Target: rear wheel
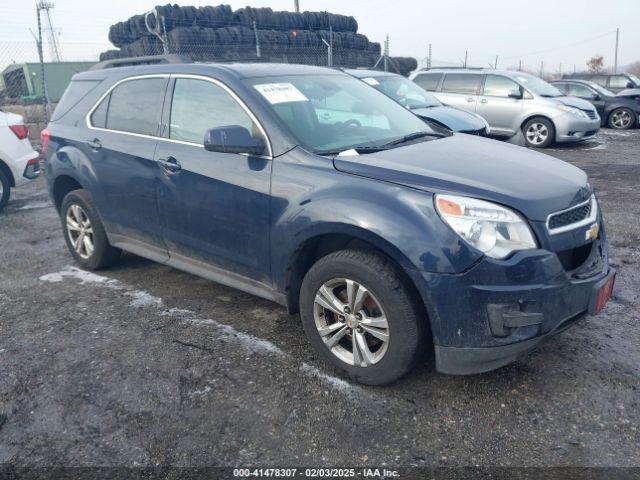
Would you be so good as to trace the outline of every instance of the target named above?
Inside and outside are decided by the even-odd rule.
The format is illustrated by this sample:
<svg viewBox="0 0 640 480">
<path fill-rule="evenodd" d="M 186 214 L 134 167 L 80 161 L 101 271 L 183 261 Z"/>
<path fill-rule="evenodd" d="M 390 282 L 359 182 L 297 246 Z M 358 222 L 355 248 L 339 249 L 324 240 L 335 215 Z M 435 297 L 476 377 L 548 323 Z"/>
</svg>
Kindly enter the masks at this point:
<svg viewBox="0 0 640 480">
<path fill-rule="evenodd" d="M 613 110 L 610 114 L 608 120 L 608 124 L 610 128 L 617 129 L 628 129 L 632 127 L 635 120 L 635 116 L 633 112 L 629 109 L 624 107 Z"/>
<path fill-rule="evenodd" d="M 9 179 L 5 173 L 0 169 L 0 212 L 2 211 L 8 202 L 10 194 L 11 183 Z"/>
<path fill-rule="evenodd" d="M 356 250 L 343 250 L 325 256 L 313 265 L 305 277 L 301 288 L 300 307 L 304 329 L 310 342 L 323 359 L 335 366 L 352 379 L 367 384 L 376 385 L 387 384 L 406 374 L 416 362 L 425 346 L 423 342 L 426 323 L 416 300 L 412 298 L 409 287 L 397 270 L 386 258 L 373 252 Z"/>
<path fill-rule="evenodd" d="M 535 117 L 526 122 L 522 129 L 526 145 L 529 147 L 538 148 L 545 148 L 551 145 L 555 138 L 555 127 L 551 121 L 542 117 Z"/>
<path fill-rule="evenodd" d="M 104 228 L 95 208 L 90 196 L 86 190 L 74 190 L 64 197 L 61 208 L 61 221 L 67 247 L 78 264 L 83 268 L 89 270 L 94 270 L 108 267 L 117 261 L 121 254 L 120 250 L 111 246 L 108 241 Z"/>
</svg>

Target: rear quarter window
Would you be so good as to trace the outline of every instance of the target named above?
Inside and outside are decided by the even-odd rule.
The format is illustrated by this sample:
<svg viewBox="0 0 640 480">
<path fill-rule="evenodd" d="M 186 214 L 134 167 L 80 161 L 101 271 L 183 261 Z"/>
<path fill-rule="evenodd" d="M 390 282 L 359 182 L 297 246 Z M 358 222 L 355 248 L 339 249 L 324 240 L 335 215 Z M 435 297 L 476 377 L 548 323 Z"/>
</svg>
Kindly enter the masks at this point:
<svg viewBox="0 0 640 480">
<path fill-rule="evenodd" d="M 61 118 L 80 102 L 84 98 L 101 83 L 101 80 L 75 80 L 70 82 L 53 113 L 51 121 L 55 121 Z"/>
<path fill-rule="evenodd" d="M 435 73 L 428 73 L 426 74 L 422 74 L 418 75 L 414 78 L 414 82 L 424 89 L 428 91 L 436 91 L 438 85 L 443 74 Z"/>
<path fill-rule="evenodd" d="M 106 129 L 148 135 L 155 135 L 163 102 L 167 78 L 146 78 L 144 79 L 128 80 L 116 86 L 111 92 L 106 117 Z"/>
</svg>

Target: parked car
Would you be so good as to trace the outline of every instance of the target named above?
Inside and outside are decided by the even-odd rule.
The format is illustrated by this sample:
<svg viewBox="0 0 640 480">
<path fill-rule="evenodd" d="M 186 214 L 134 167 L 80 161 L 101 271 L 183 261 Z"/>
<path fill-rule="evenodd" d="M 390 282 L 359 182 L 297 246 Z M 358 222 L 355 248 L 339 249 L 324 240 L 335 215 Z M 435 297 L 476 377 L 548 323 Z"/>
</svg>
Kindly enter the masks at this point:
<svg viewBox="0 0 640 480">
<path fill-rule="evenodd" d="M 627 89 L 636 89 L 640 88 L 640 80 L 637 76 L 630 74 L 608 74 L 600 73 L 596 74 L 586 73 L 575 73 L 571 74 L 565 74 L 562 79 L 568 79 L 583 80 L 595 83 L 615 93 L 617 93 Z"/>
<path fill-rule="evenodd" d="M 39 155 L 32 147 L 28 137 L 28 130 L 21 116 L 11 113 L 0 111 L 0 213 L 4 208 L 9 200 L 11 188 L 18 187 L 38 177 L 40 173 L 40 166 L 38 160 Z"/>
<path fill-rule="evenodd" d="M 68 88 L 74 103 L 62 100 L 47 132 L 46 177 L 70 253 L 84 269 L 99 269 L 114 263 L 125 250 L 280 303 L 291 312 L 300 312 L 306 336 L 322 358 L 361 383 L 384 384 L 401 377 L 433 344 L 438 371 L 464 375 L 504 366 L 588 313 L 599 313 L 611 293 L 615 271 L 608 266 L 606 237 L 598 202 L 583 170 L 537 152 L 475 136 L 438 132 L 390 98 L 349 75 L 327 68 L 273 64 L 179 64 L 96 69 L 76 75 Z"/>
<path fill-rule="evenodd" d="M 487 122 L 480 116 L 474 113 L 445 105 L 441 102 L 431 93 L 426 91 L 413 82 L 398 74 L 373 70 L 345 69 L 344 71 L 350 75 L 360 79 L 393 99 L 426 121 L 453 131 L 482 136 L 487 136 L 490 132 L 490 128 Z"/>
<path fill-rule="evenodd" d="M 602 124 L 615 129 L 628 129 L 637 126 L 640 115 L 640 97 L 636 98 L 620 97 L 595 83 L 582 80 L 575 80 L 559 80 L 551 83 L 557 88 L 565 94 L 581 98 L 590 102 L 593 104 L 602 120 Z"/>
<path fill-rule="evenodd" d="M 439 100 L 448 105 L 469 110 L 481 115 L 490 124 L 492 136 L 505 137 L 509 138 L 521 131 L 526 145 L 530 147 L 544 148 L 550 146 L 555 142 L 575 142 L 593 138 L 600 128 L 600 119 L 594 108 L 589 102 L 573 97 L 568 97 L 542 79 L 523 72 L 486 69 L 432 69 L 414 72 L 410 78 L 423 88 L 434 93 Z"/>
</svg>

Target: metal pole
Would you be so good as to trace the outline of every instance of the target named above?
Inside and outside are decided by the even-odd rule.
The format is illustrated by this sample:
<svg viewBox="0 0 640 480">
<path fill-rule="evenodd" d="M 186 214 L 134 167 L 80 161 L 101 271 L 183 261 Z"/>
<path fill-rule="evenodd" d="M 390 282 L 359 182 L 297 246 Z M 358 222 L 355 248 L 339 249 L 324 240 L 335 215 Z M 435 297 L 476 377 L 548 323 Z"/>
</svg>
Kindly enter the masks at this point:
<svg viewBox="0 0 640 480">
<path fill-rule="evenodd" d="M 167 41 L 166 27 L 164 15 L 163 17 L 162 15 L 161 20 L 163 32 L 163 51 L 165 55 L 170 54 L 169 49 Z"/>
<path fill-rule="evenodd" d="M 299 13 L 300 9 L 299 11 L 299 0 L 294 0 L 294 9 L 296 13 Z"/>
<path fill-rule="evenodd" d="M 539 76 L 542 77 L 543 75 L 543 61 L 541 61 L 540 71 Z"/>
<path fill-rule="evenodd" d="M 521 71 L 522 71 L 522 60 L 519 60 L 519 66 L 518 70 Z"/>
<path fill-rule="evenodd" d="M 384 65 L 384 71 L 387 72 L 388 70 L 389 47 L 389 36 L 388 33 L 385 40 L 384 57 L 384 61 L 383 59 Z"/>
<path fill-rule="evenodd" d="M 465 50 L 465 51 L 464 68 L 468 68 L 467 67 L 468 51 Z"/>
<path fill-rule="evenodd" d="M 37 6 L 37 13 L 38 35 L 37 45 L 40 64 L 41 83 L 42 93 L 42 99 L 44 119 L 44 123 L 47 123 L 49 118 L 49 106 L 46 82 L 45 75 L 45 71 L 43 55 L 42 41 L 42 37 L 41 14 L 39 6 Z"/>
<path fill-rule="evenodd" d="M 428 46 L 428 51 L 427 68 L 430 69 L 431 69 L 432 65 L 432 45 L 430 42 Z"/>
<path fill-rule="evenodd" d="M 255 20 L 253 20 L 253 27 L 256 45 L 256 54 L 259 59 L 261 56 L 261 52 L 259 38 L 257 30 L 257 25 Z"/>
<path fill-rule="evenodd" d="M 330 26 L 329 31 L 330 38 L 329 53 L 329 66 L 333 66 L 333 35 L 332 26 Z"/>
<path fill-rule="evenodd" d="M 617 28 L 616 31 L 615 51 L 614 69 L 614 73 L 617 73 L 618 65 L 618 56 L 619 36 L 619 28 Z"/>
<path fill-rule="evenodd" d="M 494 70 L 495 69 L 497 69 L 498 63 L 498 55 L 496 55 L 495 62 Z"/>
</svg>

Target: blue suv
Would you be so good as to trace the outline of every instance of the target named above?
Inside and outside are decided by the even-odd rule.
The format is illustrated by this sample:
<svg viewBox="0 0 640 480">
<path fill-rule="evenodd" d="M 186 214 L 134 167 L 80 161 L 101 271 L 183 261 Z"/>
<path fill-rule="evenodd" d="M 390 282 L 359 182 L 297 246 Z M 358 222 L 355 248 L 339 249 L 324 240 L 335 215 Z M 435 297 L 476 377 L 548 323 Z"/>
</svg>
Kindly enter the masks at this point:
<svg viewBox="0 0 640 480">
<path fill-rule="evenodd" d="M 61 217 L 64 238 L 74 259 L 85 269 L 99 269 L 113 264 L 124 250 L 271 300 L 301 314 L 304 331 L 320 356 L 352 378 L 367 384 L 385 384 L 402 376 L 433 346 L 438 371 L 454 374 L 480 373 L 505 365 L 586 314 L 598 312 L 610 296 L 615 272 L 608 266 L 606 238 L 598 202 L 583 170 L 540 153 L 474 136 L 437 131 L 381 92 L 342 72 L 318 67 L 265 64 L 166 64 L 94 69 L 74 76 L 45 133 L 47 186 Z"/>
</svg>

